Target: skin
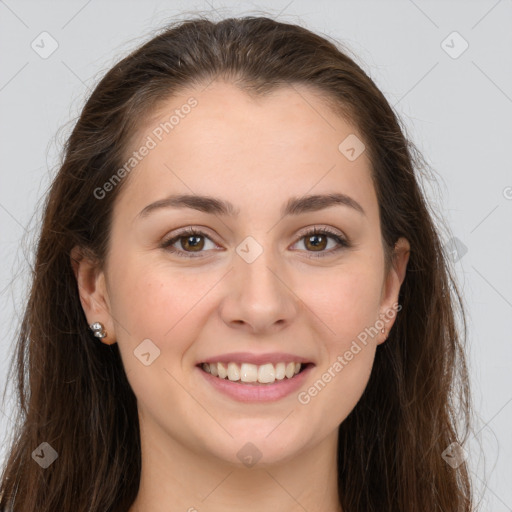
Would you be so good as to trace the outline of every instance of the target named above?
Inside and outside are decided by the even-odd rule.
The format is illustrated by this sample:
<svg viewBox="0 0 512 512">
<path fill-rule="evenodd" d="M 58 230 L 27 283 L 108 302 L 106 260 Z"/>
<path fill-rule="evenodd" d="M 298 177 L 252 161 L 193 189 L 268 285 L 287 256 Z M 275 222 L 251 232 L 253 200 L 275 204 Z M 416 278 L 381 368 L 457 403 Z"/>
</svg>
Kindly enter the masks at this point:
<svg viewBox="0 0 512 512">
<path fill-rule="evenodd" d="M 102 271 L 85 257 L 74 265 L 87 322 L 102 321 L 108 334 L 103 343 L 118 343 L 126 373 L 138 401 L 142 449 L 142 473 L 138 497 L 129 512 L 271 510 L 320 512 L 340 510 L 336 479 L 337 429 L 359 400 L 367 384 L 378 345 L 384 342 L 396 316 L 386 321 L 384 332 L 369 338 L 361 350 L 308 404 L 300 404 L 296 392 L 274 403 L 242 404 L 213 390 L 196 368 L 197 362 L 225 352 L 289 352 L 307 357 L 316 364 L 301 390 L 307 390 L 348 349 L 360 333 L 394 310 L 410 253 L 408 241 L 401 238 L 395 248 L 395 264 L 386 276 L 377 200 L 370 176 L 370 163 L 365 152 L 351 162 L 337 149 L 341 141 L 358 130 L 333 113 L 316 92 L 304 86 L 284 87 L 263 98 L 253 98 L 229 83 L 215 82 L 204 89 L 189 89 L 169 99 L 141 129 L 132 147 L 136 151 L 158 123 L 193 96 L 199 104 L 133 169 L 114 207 L 110 252 Z M 230 201 L 241 211 L 238 218 L 209 214 L 191 209 L 159 209 L 140 221 L 136 216 L 147 205 L 172 193 L 209 195 Z M 343 205 L 282 218 L 279 211 L 290 197 L 337 192 L 347 194 L 363 207 L 365 214 Z M 183 258 L 159 247 L 163 240 L 191 225 L 206 233 L 199 258 Z M 338 245 L 331 237 L 320 248 L 325 257 L 307 257 L 319 253 L 303 233 L 314 226 L 330 228 L 350 240 L 353 246 L 331 253 Z M 263 253 L 250 264 L 238 255 L 235 248 L 249 235 L 261 245 Z M 132 352 L 147 337 L 160 349 L 160 355 L 147 367 Z M 249 469 L 238 458 L 236 453 L 249 441 L 263 454 L 259 462 Z M 173 246 L 197 254 L 184 237 Z M 78 259 L 79 247 L 71 255 Z"/>
</svg>

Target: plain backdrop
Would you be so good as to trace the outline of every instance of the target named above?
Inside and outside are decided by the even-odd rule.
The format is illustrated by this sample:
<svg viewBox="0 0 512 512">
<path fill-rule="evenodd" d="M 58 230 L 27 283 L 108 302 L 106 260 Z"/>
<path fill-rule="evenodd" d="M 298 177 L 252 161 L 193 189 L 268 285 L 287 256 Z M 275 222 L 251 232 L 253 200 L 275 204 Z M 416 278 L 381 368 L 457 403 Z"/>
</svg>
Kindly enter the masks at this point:
<svg viewBox="0 0 512 512">
<path fill-rule="evenodd" d="M 512 341 L 510 322 L 512 314 L 512 172 L 510 152 L 512 137 L 512 0 L 447 1 L 407 0 L 388 1 L 280 0 L 274 2 L 190 1 L 28 1 L 0 0 L 0 184 L 0 290 L 1 294 L 0 383 L 3 392 L 14 347 L 14 332 L 21 317 L 33 253 L 31 242 L 38 231 L 39 204 L 56 170 L 59 154 L 87 95 L 110 67 L 167 22 L 198 12 L 207 13 L 214 19 L 238 15 L 265 14 L 298 24 L 340 41 L 353 52 L 353 56 L 378 85 L 401 118 L 410 136 L 438 175 L 438 188 L 425 184 L 430 202 L 444 217 L 451 230 L 442 234 L 444 242 L 454 249 L 453 265 L 467 306 L 469 322 L 469 357 L 473 397 L 477 416 L 474 432 L 466 447 L 482 509 L 497 512 L 512 511 Z M 4 457 L 14 403 L 10 399 L 0 411 L 0 457 Z"/>
</svg>

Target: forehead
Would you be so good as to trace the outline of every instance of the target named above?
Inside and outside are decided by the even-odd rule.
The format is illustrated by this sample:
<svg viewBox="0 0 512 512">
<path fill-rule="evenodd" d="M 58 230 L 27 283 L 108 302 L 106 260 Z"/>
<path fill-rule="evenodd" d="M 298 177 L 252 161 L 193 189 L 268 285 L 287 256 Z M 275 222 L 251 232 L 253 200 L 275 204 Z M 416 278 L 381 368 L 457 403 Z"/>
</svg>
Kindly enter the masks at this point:
<svg viewBox="0 0 512 512">
<path fill-rule="evenodd" d="M 281 87 L 263 96 L 253 97 L 230 83 L 214 82 L 205 89 L 197 88 L 184 90 L 164 101 L 141 126 L 134 141 L 130 146 L 130 154 L 146 145 L 150 148 L 129 173 L 129 181 L 120 198 L 120 208 L 141 209 L 149 202 L 160 199 L 171 193 L 206 194 L 223 198 L 238 205 L 243 212 L 244 204 L 262 207 L 276 197 L 276 208 L 281 206 L 282 200 L 278 198 L 316 193 L 328 193 L 336 191 L 348 194 L 371 210 L 376 200 L 370 175 L 370 162 L 365 150 L 355 159 L 347 157 L 346 146 L 354 146 L 357 152 L 363 150 L 362 139 L 356 128 L 334 112 L 314 89 L 296 85 Z"/>
</svg>

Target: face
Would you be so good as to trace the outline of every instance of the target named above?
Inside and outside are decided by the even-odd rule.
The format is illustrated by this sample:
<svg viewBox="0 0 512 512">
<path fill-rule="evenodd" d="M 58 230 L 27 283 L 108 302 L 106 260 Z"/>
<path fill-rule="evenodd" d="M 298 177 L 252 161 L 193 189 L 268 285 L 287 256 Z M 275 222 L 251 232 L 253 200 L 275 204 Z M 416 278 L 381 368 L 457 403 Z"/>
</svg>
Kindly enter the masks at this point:
<svg viewBox="0 0 512 512">
<path fill-rule="evenodd" d="M 81 278 L 82 305 L 90 322 L 102 321 L 108 334 L 107 343 L 117 342 L 130 384 L 138 400 L 141 429 L 156 433 L 201 456 L 241 464 L 240 448 L 252 455 L 260 451 L 266 464 L 289 459 L 337 434 L 337 429 L 358 402 L 368 382 L 378 344 L 384 342 L 396 315 L 396 304 L 407 261 L 407 242 L 400 240 L 395 265 L 386 276 L 377 199 L 370 176 L 370 160 L 361 148 L 359 131 L 332 112 L 317 93 L 305 87 L 283 88 L 256 100 L 228 83 L 215 82 L 205 89 L 189 89 L 168 100 L 139 131 L 131 149 L 150 148 L 131 171 L 114 207 L 110 249 L 105 267 L 90 280 Z M 206 373 L 201 363 L 211 363 L 213 373 L 228 371 L 228 379 Z M 184 203 L 167 201 L 170 196 L 191 195 Z M 267 383 L 235 381 L 242 373 L 245 381 L 258 377 Z M 176 110 L 171 128 L 161 128 Z M 220 209 L 220 202 L 230 203 L 233 208 Z M 218 202 L 198 201 L 204 195 Z"/>
</svg>

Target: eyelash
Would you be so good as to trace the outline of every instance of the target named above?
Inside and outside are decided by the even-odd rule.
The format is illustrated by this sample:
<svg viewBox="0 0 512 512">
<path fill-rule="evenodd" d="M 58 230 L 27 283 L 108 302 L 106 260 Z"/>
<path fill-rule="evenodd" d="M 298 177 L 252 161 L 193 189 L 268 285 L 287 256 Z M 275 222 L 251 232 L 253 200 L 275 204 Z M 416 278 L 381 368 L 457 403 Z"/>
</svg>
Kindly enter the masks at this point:
<svg viewBox="0 0 512 512">
<path fill-rule="evenodd" d="M 182 238 L 193 236 L 199 236 L 207 238 L 213 242 L 210 237 L 203 232 L 194 228 L 187 228 L 175 236 L 170 239 L 163 241 L 160 247 L 165 250 L 178 255 L 184 258 L 191 258 L 202 257 L 200 252 L 195 254 L 180 250 L 171 246 Z M 297 242 L 309 236 L 320 235 L 326 235 L 330 238 L 334 239 L 339 245 L 337 248 L 326 251 L 321 251 L 317 254 L 312 254 L 308 257 L 316 258 L 323 257 L 336 253 L 345 248 L 351 247 L 351 244 L 345 239 L 341 237 L 336 233 L 327 228 L 317 229 L 316 227 L 311 230 L 303 234 L 297 241 Z M 305 251 L 314 253 L 316 251 Z"/>
</svg>

